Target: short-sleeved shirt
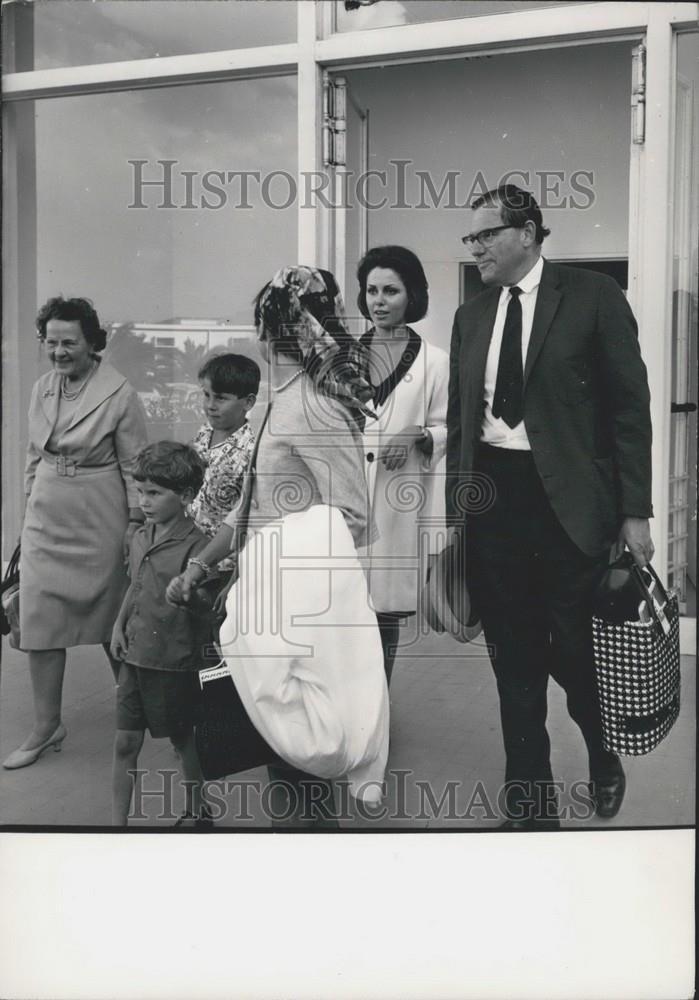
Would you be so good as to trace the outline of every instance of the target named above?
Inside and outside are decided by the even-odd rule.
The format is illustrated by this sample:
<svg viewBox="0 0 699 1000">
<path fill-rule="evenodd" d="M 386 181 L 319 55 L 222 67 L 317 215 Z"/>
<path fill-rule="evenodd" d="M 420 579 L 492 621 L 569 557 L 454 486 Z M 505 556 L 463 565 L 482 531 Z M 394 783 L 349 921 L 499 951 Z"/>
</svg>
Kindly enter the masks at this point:
<svg viewBox="0 0 699 1000">
<path fill-rule="evenodd" d="M 206 425 L 199 430 L 192 445 L 207 465 L 203 484 L 191 506 L 191 514 L 200 530 L 211 537 L 216 533 L 226 515 L 236 506 L 240 498 L 243 482 L 254 446 L 255 435 L 248 421 L 219 444 L 211 446 L 212 428 Z"/>
<path fill-rule="evenodd" d="M 174 671 L 192 671 L 202 669 L 203 648 L 211 641 L 211 618 L 207 608 L 212 599 L 199 589 L 191 609 L 169 605 L 165 595 L 168 583 L 185 569 L 188 560 L 206 546 L 208 539 L 189 519 L 154 542 L 154 524 L 147 524 L 136 531 L 131 542 L 129 558 L 129 570 L 132 587 L 124 630 L 127 646 L 125 659 L 131 664 L 143 668 Z"/>
<path fill-rule="evenodd" d="M 190 512 L 197 525 L 207 536 L 214 537 L 224 519 L 237 505 L 241 496 L 244 479 L 249 466 L 255 442 L 255 434 L 246 420 L 243 425 L 218 444 L 211 446 L 213 430 L 208 424 L 199 429 L 192 445 L 207 465 L 203 484 L 191 506 Z M 234 564 L 232 560 L 224 559 L 218 566 L 219 570 L 230 570 Z"/>
</svg>

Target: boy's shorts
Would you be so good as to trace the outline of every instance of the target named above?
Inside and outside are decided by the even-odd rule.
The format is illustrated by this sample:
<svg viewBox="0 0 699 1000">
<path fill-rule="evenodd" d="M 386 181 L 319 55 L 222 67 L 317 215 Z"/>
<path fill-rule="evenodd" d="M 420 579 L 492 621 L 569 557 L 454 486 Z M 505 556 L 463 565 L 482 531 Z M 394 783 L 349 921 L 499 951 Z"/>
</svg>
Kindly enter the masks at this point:
<svg viewBox="0 0 699 1000">
<path fill-rule="evenodd" d="M 197 672 L 159 670 L 142 668 L 123 662 L 120 668 L 117 691 L 117 729 L 129 731 L 144 731 L 148 729 L 153 738 L 182 737 L 193 727 L 200 696 L 200 688 Z"/>
</svg>

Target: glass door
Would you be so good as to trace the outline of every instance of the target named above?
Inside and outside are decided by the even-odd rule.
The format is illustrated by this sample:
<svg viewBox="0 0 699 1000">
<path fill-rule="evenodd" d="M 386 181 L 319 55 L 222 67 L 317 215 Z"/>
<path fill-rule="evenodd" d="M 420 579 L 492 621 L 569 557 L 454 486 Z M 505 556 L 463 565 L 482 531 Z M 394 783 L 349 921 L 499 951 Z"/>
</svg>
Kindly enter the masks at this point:
<svg viewBox="0 0 699 1000">
<path fill-rule="evenodd" d="M 699 93 L 699 32 L 688 32 L 677 37 L 674 198 L 672 277 L 672 351 L 668 549 L 668 582 L 679 594 L 682 613 L 693 618 L 696 613 L 697 439 L 697 355 L 699 280 L 699 140 L 697 124 L 697 112 Z"/>
</svg>

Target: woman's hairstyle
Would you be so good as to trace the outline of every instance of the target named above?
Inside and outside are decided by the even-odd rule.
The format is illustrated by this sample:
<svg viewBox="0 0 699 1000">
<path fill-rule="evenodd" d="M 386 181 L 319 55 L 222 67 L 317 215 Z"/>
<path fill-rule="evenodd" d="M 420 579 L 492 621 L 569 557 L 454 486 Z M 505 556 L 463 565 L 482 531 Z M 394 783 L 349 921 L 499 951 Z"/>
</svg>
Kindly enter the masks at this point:
<svg viewBox="0 0 699 1000">
<path fill-rule="evenodd" d="M 205 468 L 203 461 L 193 448 L 185 444 L 164 440 L 149 445 L 140 451 L 136 458 L 133 478 L 139 482 L 148 480 L 162 487 L 180 494 L 190 489 L 196 495 L 203 484 Z"/>
<path fill-rule="evenodd" d="M 298 363 L 303 364 L 303 355 L 295 335 L 291 318 L 292 295 L 290 289 L 273 287 L 269 281 L 258 293 L 254 300 L 254 322 L 261 340 L 270 343 L 272 349 Z"/>
<path fill-rule="evenodd" d="M 359 423 L 366 416 L 376 416 L 366 404 L 373 394 L 368 375 L 368 354 L 365 346 L 353 338 L 347 329 L 342 297 L 334 276 L 327 271 L 303 265 L 282 267 L 256 296 L 254 316 L 260 339 L 268 343 L 275 353 L 284 355 L 299 363 L 321 393 L 337 399 L 351 410 Z"/>
<path fill-rule="evenodd" d="M 500 217 L 503 224 L 517 228 L 523 228 L 528 221 L 533 221 L 535 225 L 535 239 L 537 244 L 541 244 L 546 236 L 550 235 L 550 229 L 544 226 L 541 211 L 533 195 L 513 184 L 507 184 L 491 190 L 476 198 L 470 205 L 472 210 L 484 207 L 499 208 Z"/>
<path fill-rule="evenodd" d="M 260 379 L 260 369 L 258 364 L 253 360 L 243 355 L 228 353 L 215 355 L 207 360 L 198 371 L 198 380 L 208 378 L 213 392 L 231 394 L 241 398 L 258 394 Z"/>
<path fill-rule="evenodd" d="M 426 315 L 429 301 L 427 280 L 421 262 L 412 251 L 402 246 L 388 245 L 371 248 L 358 264 L 357 273 L 360 289 L 357 301 L 358 306 L 364 318 L 371 319 L 366 302 L 366 292 L 368 275 L 375 268 L 393 269 L 400 277 L 407 291 L 408 301 L 405 317 L 405 323 L 417 322 Z"/>
<path fill-rule="evenodd" d="M 305 291 L 297 286 L 276 281 L 268 282 L 254 299 L 254 318 L 255 326 L 263 329 L 263 339 L 270 343 L 273 349 L 300 364 L 304 364 L 305 356 L 298 337 L 304 324 L 300 309 L 307 311 L 338 344 L 349 344 L 353 339 L 346 329 L 343 315 L 338 315 L 339 289 L 332 273 L 321 269 L 313 269 L 313 273 L 319 275 L 323 285 L 323 289 Z M 312 272 L 307 268 L 289 269 L 289 271 Z"/>
<path fill-rule="evenodd" d="M 88 299 L 80 298 L 64 299 L 61 295 L 48 300 L 41 308 L 37 316 L 36 324 L 38 338 L 43 342 L 46 338 L 46 329 L 48 321 L 55 319 L 69 322 L 76 321 L 80 323 L 83 336 L 94 352 L 101 352 L 106 346 L 107 334 L 100 326 L 100 321 L 92 303 Z"/>
</svg>

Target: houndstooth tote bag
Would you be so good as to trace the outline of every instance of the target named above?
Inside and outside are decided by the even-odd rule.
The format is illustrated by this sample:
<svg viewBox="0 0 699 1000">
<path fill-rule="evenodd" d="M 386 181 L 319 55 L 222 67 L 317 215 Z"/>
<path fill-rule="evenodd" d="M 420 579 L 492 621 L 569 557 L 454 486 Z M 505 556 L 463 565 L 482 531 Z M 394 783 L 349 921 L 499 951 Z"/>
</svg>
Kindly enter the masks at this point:
<svg viewBox="0 0 699 1000">
<path fill-rule="evenodd" d="M 627 592 L 632 594 L 634 587 L 638 598 L 638 620 L 611 620 L 601 612 L 592 617 L 594 655 L 602 718 L 604 745 L 607 750 L 624 755 L 641 755 L 649 753 L 666 737 L 679 715 L 680 695 L 679 607 L 677 594 L 666 592 L 654 569 L 649 565 L 642 570 L 626 555 L 614 565 L 616 569 L 629 569 Z"/>
</svg>

